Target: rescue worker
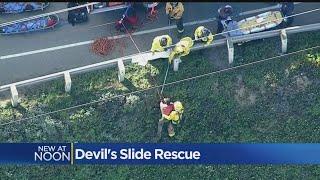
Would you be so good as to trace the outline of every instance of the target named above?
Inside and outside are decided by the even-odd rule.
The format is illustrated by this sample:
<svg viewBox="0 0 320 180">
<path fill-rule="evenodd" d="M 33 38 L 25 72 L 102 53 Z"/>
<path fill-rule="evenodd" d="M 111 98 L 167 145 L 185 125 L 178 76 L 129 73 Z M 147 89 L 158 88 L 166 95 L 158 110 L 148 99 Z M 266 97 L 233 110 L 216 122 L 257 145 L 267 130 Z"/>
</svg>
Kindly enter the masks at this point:
<svg viewBox="0 0 320 180">
<path fill-rule="evenodd" d="M 176 24 L 179 34 L 180 34 L 184 32 L 183 20 L 182 15 L 183 17 L 184 8 L 183 4 L 180 2 L 167 2 L 166 5 L 166 13 L 169 17 L 169 21 L 171 21 L 173 18 L 176 22 Z"/>
<path fill-rule="evenodd" d="M 291 25 L 293 21 L 293 17 L 290 17 L 286 18 L 287 16 L 291 16 L 293 15 L 294 7 L 294 2 L 284 2 L 282 3 L 281 4 L 281 8 L 280 10 L 284 18 L 284 22 L 286 23 L 286 26 L 290 26 Z"/>
<path fill-rule="evenodd" d="M 174 109 L 174 105 L 171 101 L 170 103 L 170 98 L 164 98 L 164 99 L 160 101 L 160 108 L 161 114 L 162 116 L 160 120 L 159 118 L 158 127 L 158 137 L 160 138 L 161 136 L 162 128 L 165 121 L 165 119 L 169 121 L 168 129 L 168 133 L 170 137 L 174 136 L 175 134 L 173 127 L 170 121 L 171 119 L 170 115 Z"/>
<path fill-rule="evenodd" d="M 178 121 L 173 121 L 173 124 L 175 124 L 175 122 L 178 123 L 182 120 L 182 115 L 184 111 L 184 108 L 181 102 L 179 101 L 175 101 L 174 104 L 174 110 L 178 113 L 179 117 Z"/>
<path fill-rule="evenodd" d="M 227 5 L 223 7 L 218 9 L 218 22 L 217 20 L 218 26 L 217 33 L 221 33 L 226 25 L 230 21 L 232 21 L 232 18 L 231 17 L 233 13 L 233 8 L 229 5 Z"/>
<path fill-rule="evenodd" d="M 168 135 L 172 138 L 175 134 L 173 126 L 173 124 L 179 124 L 181 120 L 183 111 L 184 110 L 181 102 L 177 101 L 173 103 L 172 102 L 171 103 L 169 98 L 164 98 L 160 103 L 160 108 L 162 116 L 163 117 L 159 120 L 158 127 L 158 137 L 161 137 L 162 127 L 165 121 L 165 120 L 169 121 L 168 128 Z"/>
<path fill-rule="evenodd" d="M 194 44 L 193 40 L 189 37 L 184 37 L 186 38 L 182 38 L 175 46 L 171 52 L 169 56 L 169 63 L 171 63 L 173 59 L 188 55 L 190 53 L 190 49 L 193 45 Z"/>
<path fill-rule="evenodd" d="M 169 47 L 172 45 L 172 38 L 168 35 L 161 35 L 163 36 L 159 36 L 155 37 L 152 43 L 151 51 L 154 55 L 155 52 L 160 52 L 164 51 Z"/>
<path fill-rule="evenodd" d="M 203 26 L 200 26 L 195 30 L 194 35 L 195 41 L 201 41 L 206 43 L 206 45 L 212 44 L 210 43 L 212 42 L 214 37 L 209 29 L 208 29 Z"/>
</svg>

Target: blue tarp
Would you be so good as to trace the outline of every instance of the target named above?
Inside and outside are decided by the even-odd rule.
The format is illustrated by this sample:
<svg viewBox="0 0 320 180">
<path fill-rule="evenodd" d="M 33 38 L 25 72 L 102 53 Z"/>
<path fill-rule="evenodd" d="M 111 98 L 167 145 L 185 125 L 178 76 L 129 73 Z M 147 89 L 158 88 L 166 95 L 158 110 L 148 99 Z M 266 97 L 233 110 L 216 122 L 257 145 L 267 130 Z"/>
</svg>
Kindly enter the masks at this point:
<svg viewBox="0 0 320 180">
<path fill-rule="evenodd" d="M 38 19 L 32 20 L 25 22 L 17 23 L 12 25 L 6 26 L 2 29 L 3 33 L 12 33 L 24 31 L 33 31 L 38 29 L 42 29 L 46 27 L 48 22 L 48 21 L 47 17 L 43 17 Z"/>
<path fill-rule="evenodd" d="M 23 12 L 25 8 L 26 4 L 24 3 L 5 3 L 3 7 L 6 12 Z"/>
<path fill-rule="evenodd" d="M 41 3 L 30 2 L 30 3 L 3 3 L 3 7 L 6 13 L 7 12 L 14 12 L 19 13 L 25 11 L 26 7 L 27 4 L 30 4 L 33 8 L 34 9 L 38 9 L 42 7 Z"/>
</svg>

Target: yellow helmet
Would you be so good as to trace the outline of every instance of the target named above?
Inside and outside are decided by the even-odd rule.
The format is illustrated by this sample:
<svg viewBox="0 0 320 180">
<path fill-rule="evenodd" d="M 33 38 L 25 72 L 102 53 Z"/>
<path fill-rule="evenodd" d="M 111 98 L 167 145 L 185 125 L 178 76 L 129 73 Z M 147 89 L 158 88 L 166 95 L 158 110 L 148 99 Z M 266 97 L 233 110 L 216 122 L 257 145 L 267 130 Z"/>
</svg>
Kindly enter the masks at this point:
<svg viewBox="0 0 320 180">
<path fill-rule="evenodd" d="M 200 37 L 202 36 L 202 28 L 203 30 L 204 26 L 199 26 L 197 29 L 197 36 Z"/>
<path fill-rule="evenodd" d="M 188 43 L 187 44 L 187 47 L 191 48 L 194 44 L 193 40 L 191 40 L 193 39 L 189 37 L 185 37 L 181 39 L 180 42 L 183 42 L 181 43 L 186 44 L 184 42 Z"/>
<path fill-rule="evenodd" d="M 184 109 L 182 103 L 180 101 L 176 101 L 175 103 L 174 101 L 174 109 L 177 111 L 182 111 Z"/>
<path fill-rule="evenodd" d="M 183 46 L 180 45 L 182 44 L 177 44 L 176 48 L 175 46 L 175 51 L 179 53 L 184 52 L 184 50 Z"/>
</svg>

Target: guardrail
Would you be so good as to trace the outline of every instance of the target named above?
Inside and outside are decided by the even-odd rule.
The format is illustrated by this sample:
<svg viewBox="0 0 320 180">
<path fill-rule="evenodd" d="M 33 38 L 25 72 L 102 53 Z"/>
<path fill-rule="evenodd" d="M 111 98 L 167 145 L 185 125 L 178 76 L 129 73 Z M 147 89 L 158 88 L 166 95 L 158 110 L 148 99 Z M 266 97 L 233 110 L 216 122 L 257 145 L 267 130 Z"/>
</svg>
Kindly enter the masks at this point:
<svg viewBox="0 0 320 180">
<path fill-rule="evenodd" d="M 71 90 L 71 75 L 102 69 L 107 67 L 111 67 L 118 66 L 118 72 L 119 82 L 123 81 L 125 73 L 125 68 L 124 64 L 133 63 L 138 63 L 142 65 L 146 64 L 145 60 L 149 61 L 154 60 L 161 58 L 168 58 L 170 52 L 160 52 L 153 55 L 150 51 L 146 53 L 139 53 L 98 63 L 76 68 L 47 75 L 6 85 L 0 86 L 0 92 L 10 90 L 12 98 L 11 100 L 13 106 L 16 106 L 18 102 L 18 96 L 17 87 L 25 86 L 47 81 L 55 79 L 60 77 L 64 77 L 65 81 L 65 91 L 68 92 Z M 241 42 L 261 39 L 279 36 L 281 37 L 282 51 L 284 54 L 287 50 L 287 34 L 291 34 L 312 31 L 320 29 L 320 23 L 301 26 L 298 26 L 275 30 L 257 33 L 234 37 L 216 40 L 211 44 L 206 46 L 201 43 L 200 44 L 196 44 L 192 47 L 191 51 L 199 50 L 227 44 L 228 52 L 228 57 L 230 65 L 233 61 L 234 51 L 233 43 L 237 43 Z M 178 70 L 179 60 L 174 60 L 174 71 Z"/>
</svg>

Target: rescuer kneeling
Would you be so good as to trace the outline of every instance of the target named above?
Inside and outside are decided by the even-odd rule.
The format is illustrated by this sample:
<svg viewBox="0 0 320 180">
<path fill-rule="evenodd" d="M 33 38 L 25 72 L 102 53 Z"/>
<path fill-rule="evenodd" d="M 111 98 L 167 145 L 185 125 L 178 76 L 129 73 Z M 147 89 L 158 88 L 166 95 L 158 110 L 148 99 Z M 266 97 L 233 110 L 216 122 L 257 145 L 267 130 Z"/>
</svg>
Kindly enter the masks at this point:
<svg viewBox="0 0 320 180">
<path fill-rule="evenodd" d="M 170 36 L 168 35 L 161 35 L 163 36 L 159 36 L 155 37 L 152 43 L 151 51 L 154 55 L 155 52 L 162 52 L 167 50 L 167 48 L 169 48 L 172 44 L 172 40 Z"/>
<path fill-rule="evenodd" d="M 189 54 L 190 53 L 190 49 L 193 45 L 194 44 L 192 39 L 189 37 L 184 37 L 186 38 L 182 38 L 175 46 L 171 52 L 169 56 L 169 63 L 171 63 L 173 59 L 178 58 L 182 57 L 180 56 L 185 56 Z"/>
<path fill-rule="evenodd" d="M 178 101 L 172 103 L 169 98 L 164 98 L 160 103 L 160 109 L 162 116 L 158 124 L 158 135 L 159 139 L 161 137 L 162 127 L 164 123 L 167 120 L 169 122 L 168 127 L 168 135 L 172 138 L 175 134 L 173 126 L 173 124 L 179 124 L 182 118 L 182 114 L 184 111 L 184 109 L 182 103 Z"/>
<path fill-rule="evenodd" d="M 205 45 L 210 45 L 214 38 L 214 36 L 209 29 L 208 29 L 203 26 L 200 26 L 195 30 L 194 35 L 195 41 L 201 41 L 205 43 Z"/>
</svg>

